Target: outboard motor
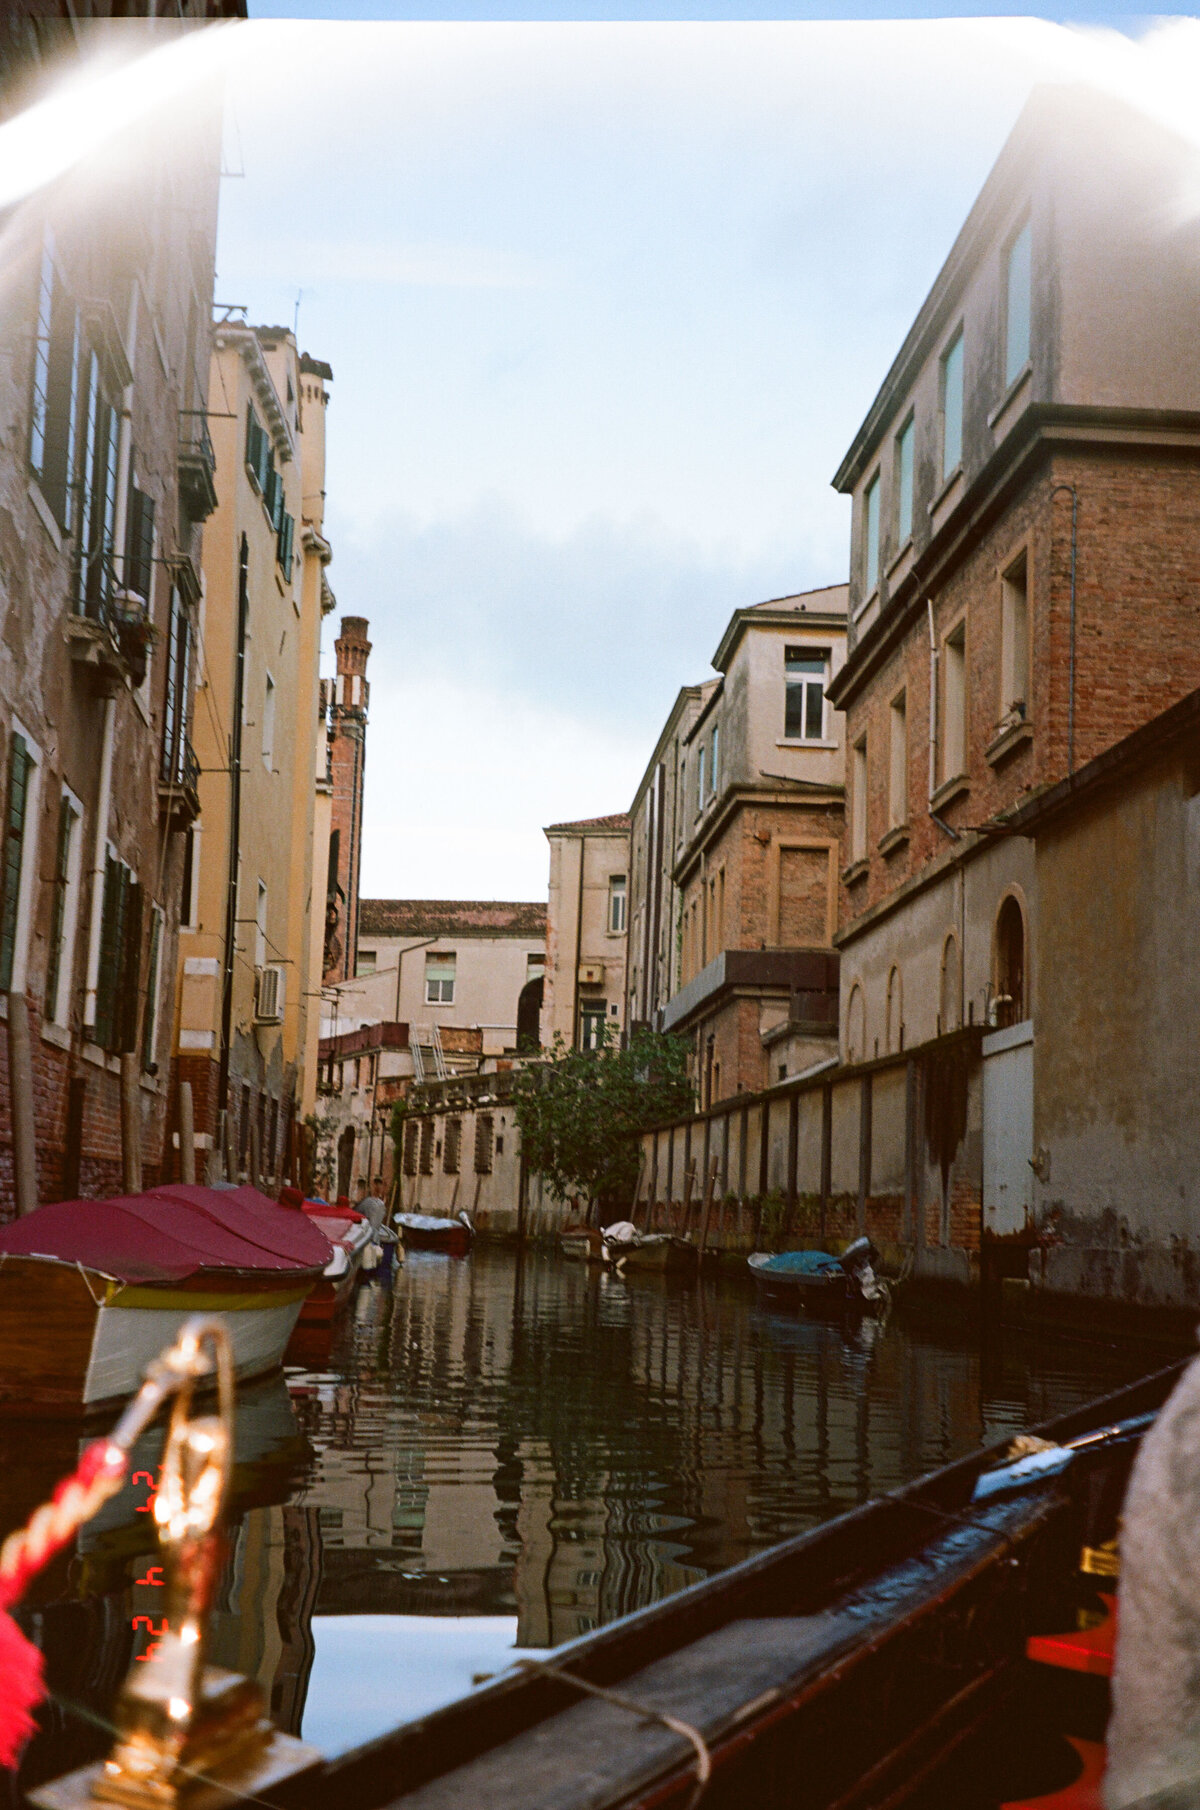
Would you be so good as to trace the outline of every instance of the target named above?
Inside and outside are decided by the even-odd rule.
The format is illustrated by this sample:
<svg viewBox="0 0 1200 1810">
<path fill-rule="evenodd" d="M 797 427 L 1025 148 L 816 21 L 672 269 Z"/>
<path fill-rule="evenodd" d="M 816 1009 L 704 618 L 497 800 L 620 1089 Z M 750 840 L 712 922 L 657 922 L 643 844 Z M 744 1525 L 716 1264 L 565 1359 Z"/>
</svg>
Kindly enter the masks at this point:
<svg viewBox="0 0 1200 1810">
<path fill-rule="evenodd" d="M 839 1260 L 847 1276 L 849 1285 L 865 1302 L 879 1303 L 887 1299 L 887 1286 L 875 1273 L 874 1264 L 879 1254 L 868 1236 L 862 1236 L 851 1243 L 842 1254 Z"/>
</svg>

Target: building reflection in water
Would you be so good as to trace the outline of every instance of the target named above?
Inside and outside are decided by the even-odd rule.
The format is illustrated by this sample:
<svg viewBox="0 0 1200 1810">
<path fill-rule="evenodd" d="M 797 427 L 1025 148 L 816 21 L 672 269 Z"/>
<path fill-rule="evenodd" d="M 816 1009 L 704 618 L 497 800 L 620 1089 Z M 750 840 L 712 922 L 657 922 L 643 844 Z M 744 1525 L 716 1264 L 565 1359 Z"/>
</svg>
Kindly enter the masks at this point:
<svg viewBox="0 0 1200 1810">
<path fill-rule="evenodd" d="M 1135 1354 L 1022 1345 L 984 1352 L 970 1336 L 869 1321 L 845 1327 L 763 1309 L 740 1279 L 621 1278 L 544 1254 L 482 1249 L 463 1261 L 413 1252 L 392 1289 L 367 1283 L 333 1348 L 245 1402 L 230 1548 L 214 1629 L 213 1661 L 258 1678 L 281 1728 L 352 1744 L 458 1693 L 518 1648 L 551 1647 L 642 1606 L 977 1446 L 1092 1396 L 1143 1368 Z M 25 1623 L 43 1641 L 56 1702 L 22 1772 L 26 1783 L 77 1763 L 103 1736 L 64 1707 L 67 1700 L 103 1717 L 155 1606 L 144 1563 L 152 1548 L 150 1518 L 127 1493 L 46 1578 Z M 37 1441 L 15 1428 L 0 1436 L 0 1514 L 12 1527 L 74 1462 L 75 1434 Z"/>
</svg>

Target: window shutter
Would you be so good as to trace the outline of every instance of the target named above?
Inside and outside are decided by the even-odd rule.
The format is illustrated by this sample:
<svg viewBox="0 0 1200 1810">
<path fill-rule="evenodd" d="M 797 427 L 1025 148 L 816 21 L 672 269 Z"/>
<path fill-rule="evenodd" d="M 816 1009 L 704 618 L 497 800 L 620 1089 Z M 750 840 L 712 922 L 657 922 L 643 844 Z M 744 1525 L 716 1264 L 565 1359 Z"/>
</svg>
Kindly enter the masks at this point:
<svg viewBox="0 0 1200 1810">
<path fill-rule="evenodd" d="M 63 796 L 60 803 L 52 905 L 51 931 L 44 999 L 44 1014 L 49 1019 L 55 1019 L 58 1002 L 59 985 L 64 952 L 63 945 L 72 830 L 76 814 L 68 798 Z"/>
<path fill-rule="evenodd" d="M 102 911 L 99 966 L 94 1033 L 96 1042 L 102 1049 L 111 1050 L 115 1044 L 114 1021 L 119 979 L 121 937 L 126 869 L 110 855 L 106 861 Z"/>
<path fill-rule="evenodd" d="M 119 1010 L 117 1028 L 117 1053 L 134 1052 L 138 1047 L 141 964 L 141 937 L 144 902 L 143 888 L 131 881 L 128 869 L 124 869 L 124 906 L 119 966 L 120 980 Z"/>
<path fill-rule="evenodd" d="M 0 859 L 0 990 L 6 992 L 11 988 L 14 959 L 30 760 L 24 737 L 14 730 L 11 739 L 7 812 L 5 817 L 3 850 Z"/>
<path fill-rule="evenodd" d="M 129 520 L 126 551 L 126 588 L 149 602 L 152 586 L 155 501 L 135 486 L 131 486 Z"/>
<path fill-rule="evenodd" d="M 144 1070 L 151 1071 L 155 1068 L 156 1023 L 158 1006 L 157 987 L 163 919 L 162 911 L 156 909 L 151 912 L 151 925 L 148 955 L 146 997 L 142 1018 L 141 1064 Z"/>
</svg>

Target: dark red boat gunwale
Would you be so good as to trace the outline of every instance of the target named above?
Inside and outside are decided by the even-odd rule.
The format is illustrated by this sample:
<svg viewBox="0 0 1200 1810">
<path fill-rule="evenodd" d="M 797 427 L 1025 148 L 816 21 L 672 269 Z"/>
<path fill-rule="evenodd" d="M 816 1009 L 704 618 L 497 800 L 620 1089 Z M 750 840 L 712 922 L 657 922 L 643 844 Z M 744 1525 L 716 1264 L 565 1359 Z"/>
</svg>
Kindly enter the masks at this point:
<svg viewBox="0 0 1200 1810">
<path fill-rule="evenodd" d="M 1075 1561 L 1064 1540 L 1073 1517 L 1068 1494 L 1052 1487 L 1032 1490 L 1017 1505 L 1010 1531 L 982 1543 L 979 1559 L 882 1630 L 876 1626 L 855 1645 L 816 1656 L 787 1696 L 775 1695 L 711 1745 L 714 1775 L 704 1799 L 706 1809 L 739 1803 L 738 1761 L 757 1748 L 772 1771 L 787 1765 L 793 1804 L 824 1804 L 831 1810 L 904 1801 L 909 1786 L 976 1729 L 1023 1650 L 1029 1583 L 1047 1582 Z M 628 1676 L 742 1618 L 812 1615 L 922 1552 L 950 1529 L 975 1524 L 969 1498 L 979 1473 L 1002 1457 L 1005 1440 L 863 1505 L 664 1600 L 554 1650 L 553 1664 L 597 1684 L 619 1689 Z M 359 1810 L 423 1800 L 427 1784 L 439 1803 L 450 1803 L 454 1772 L 582 1701 L 581 1694 L 550 1675 L 529 1672 L 501 1677 L 492 1685 L 331 1761 L 302 1799 L 322 1810 Z M 991 1646 L 959 1689 L 946 1694 L 899 1740 L 873 1754 L 865 1737 L 879 1717 L 880 1670 L 892 1695 L 920 1694 L 924 1641 L 940 1655 L 945 1623 L 962 1617 L 964 1640 Z M 1111 1421 L 1159 1408 L 1184 1367 L 1181 1361 L 1035 1429 L 1041 1437 L 1064 1440 Z M 655 1780 L 630 1778 L 626 1789 L 588 1799 L 594 1807 L 623 1805 L 640 1810 L 685 1800 L 696 1784 L 691 1753 L 663 1766 Z M 811 1798 L 782 1745 L 793 1749 L 800 1734 L 834 1749 L 850 1740 L 850 1770 L 839 1788 Z M 1002 1564 L 1003 1590 L 984 1588 Z M 735 1795 L 722 1792 L 723 1774 Z"/>
</svg>

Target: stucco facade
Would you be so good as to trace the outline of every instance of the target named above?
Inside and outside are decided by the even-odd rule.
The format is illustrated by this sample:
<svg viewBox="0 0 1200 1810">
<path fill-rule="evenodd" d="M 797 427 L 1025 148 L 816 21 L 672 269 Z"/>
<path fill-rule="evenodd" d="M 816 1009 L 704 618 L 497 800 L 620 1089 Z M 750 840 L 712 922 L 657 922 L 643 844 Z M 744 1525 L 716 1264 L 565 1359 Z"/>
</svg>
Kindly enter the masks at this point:
<svg viewBox="0 0 1200 1810">
<path fill-rule="evenodd" d="M 330 550 L 321 532 L 324 485 L 324 429 L 329 367 L 300 355 L 290 332 L 223 319 L 216 325 L 211 386 L 226 405 L 214 426 L 218 504 L 206 536 L 204 634 L 199 660 L 201 684 L 193 731 L 200 768 L 200 814 L 190 838 L 177 994 L 176 1069 L 192 1085 L 197 1139 L 221 1167 L 278 1179 L 296 1162 L 294 1123 L 303 1092 L 302 1061 L 313 1056 L 312 1024 L 319 974 L 311 972 L 316 773 L 325 730 L 319 719 L 318 661 L 321 617 L 333 600 L 323 577 Z M 222 1112 L 229 1115 L 228 1143 L 221 1148 Z"/>
<path fill-rule="evenodd" d="M 545 832 L 550 845 L 545 985 L 541 1015 L 541 1043 L 549 1050 L 559 1038 L 569 1047 L 595 1047 L 603 1024 L 610 1039 L 620 1039 L 625 1029 L 629 842 L 630 817 L 623 813 L 549 826 Z"/>
<path fill-rule="evenodd" d="M 827 1057 L 836 1016 L 837 959 L 833 952 L 842 850 L 843 803 L 841 721 L 823 695 L 845 661 L 846 586 L 837 586 L 771 600 L 734 613 L 713 659 L 720 676 L 680 693 L 632 806 L 629 1015 L 692 1039 L 697 1096 L 702 1107 L 738 1091 L 755 1090 Z"/>
</svg>

